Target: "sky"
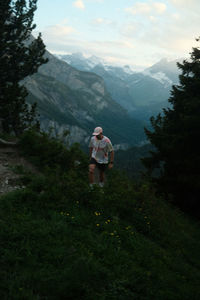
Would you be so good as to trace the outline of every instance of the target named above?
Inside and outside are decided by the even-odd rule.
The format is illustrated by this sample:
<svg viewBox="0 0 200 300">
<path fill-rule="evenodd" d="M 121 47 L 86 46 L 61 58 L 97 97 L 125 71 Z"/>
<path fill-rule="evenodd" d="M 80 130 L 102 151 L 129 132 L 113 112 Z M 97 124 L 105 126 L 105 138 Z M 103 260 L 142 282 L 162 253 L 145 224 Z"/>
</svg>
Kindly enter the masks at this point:
<svg viewBox="0 0 200 300">
<path fill-rule="evenodd" d="M 163 1 L 146 0 L 140 1 L 128 0 L 38 0 L 37 9 L 35 13 L 34 22 L 37 26 L 33 33 L 34 37 L 41 31 L 43 40 L 47 48 L 51 53 L 64 54 L 80 52 L 87 56 L 95 55 L 114 65 L 128 65 L 134 68 L 141 68 L 150 66 L 163 58 L 168 58 L 168 60 L 172 60 L 189 56 L 192 48 L 198 45 L 195 39 L 200 36 L 200 0 L 161 0 Z"/>
</svg>

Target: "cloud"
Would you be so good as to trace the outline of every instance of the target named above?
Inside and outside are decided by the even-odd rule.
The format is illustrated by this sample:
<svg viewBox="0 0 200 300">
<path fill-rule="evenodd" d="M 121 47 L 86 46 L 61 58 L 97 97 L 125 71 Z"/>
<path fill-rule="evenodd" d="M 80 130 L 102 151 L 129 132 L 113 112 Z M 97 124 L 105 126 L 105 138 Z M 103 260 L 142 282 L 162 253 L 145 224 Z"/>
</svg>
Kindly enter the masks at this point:
<svg viewBox="0 0 200 300">
<path fill-rule="evenodd" d="M 42 32 L 42 37 L 44 41 L 44 42 L 47 46 L 47 49 L 49 44 L 56 44 L 60 45 L 60 43 L 66 39 L 66 40 L 71 36 L 77 35 L 78 33 L 76 29 L 66 24 L 66 22 L 68 21 L 64 20 L 59 24 L 54 25 L 45 27 Z M 34 34 L 35 32 L 36 36 L 38 33 L 36 29 L 33 33 Z"/>
<path fill-rule="evenodd" d="M 69 24 L 67 19 L 53 26 L 46 27 L 41 33 L 48 50 L 54 53 L 80 52 L 84 53 L 93 54 L 117 63 L 130 64 L 138 63 L 151 65 L 163 57 L 178 58 L 189 55 L 192 48 L 196 46 L 195 38 L 199 36 L 200 20 L 198 12 L 200 8 L 200 2 L 193 0 L 159 0 L 150 0 L 142 1 L 136 0 L 137 2 L 124 10 L 119 8 L 118 14 L 119 18 L 117 20 L 114 15 L 104 14 L 100 14 L 102 10 L 99 10 L 99 17 L 95 18 L 96 14 L 89 18 L 83 20 L 87 24 L 87 28 L 81 25 L 83 21 L 79 17 L 79 23 L 72 18 Z M 74 6 L 80 9 L 84 9 L 84 4 L 88 5 L 96 2 L 102 2 L 102 0 L 85 0 L 81 1 L 72 1 Z M 107 2 L 104 1 L 106 9 Z"/>
<path fill-rule="evenodd" d="M 76 32 L 76 31 L 73 27 L 59 24 L 53 26 L 49 26 L 44 30 L 44 34 L 46 34 L 59 37 L 62 36 L 66 36 Z"/>
<path fill-rule="evenodd" d="M 126 8 L 126 12 L 134 16 L 134 25 L 128 24 L 123 24 L 121 31 L 122 37 L 128 37 L 136 47 L 136 52 L 140 47 L 145 53 L 145 49 L 149 49 L 149 53 L 160 53 L 160 55 L 164 54 L 167 56 L 174 56 L 178 57 L 183 56 L 188 56 L 191 51 L 191 49 L 197 45 L 195 40 L 199 35 L 200 20 L 199 16 L 200 10 L 200 2 L 196 0 L 168 0 L 168 6 L 164 3 L 150 0 L 149 2 L 144 3 L 137 2 L 132 7 Z"/>
<path fill-rule="evenodd" d="M 130 13 L 134 15 L 139 14 L 146 14 L 150 13 L 151 9 L 149 5 L 146 3 L 141 3 L 137 2 L 134 6 L 127 8 L 125 8 L 125 11 Z"/>
<path fill-rule="evenodd" d="M 139 24 L 135 22 L 131 22 L 124 24 L 121 28 L 120 32 L 122 36 L 130 38 L 128 37 L 134 37 L 135 33 L 136 35 L 138 31 Z"/>
<path fill-rule="evenodd" d="M 114 23 L 112 20 L 107 19 L 99 17 L 100 18 L 93 19 L 92 22 L 93 25 L 110 25 Z"/>
<path fill-rule="evenodd" d="M 166 11 L 167 7 L 164 3 L 156 2 L 152 4 L 152 9 L 156 11 L 157 14 L 162 14 Z"/>
<path fill-rule="evenodd" d="M 77 8 L 83 10 L 85 9 L 85 6 L 83 1 L 82 0 L 78 0 L 74 2 L 73 1 L 73 5 Z"/>
<path fill-rule="evenodd" d="M 185 6 L 185 8 L 188 7 L 191 9 L 196 9 L 196 8 L 200 9 L 200 5 L 199 0 L 168 0 L 171 4 L 175 5 L 175 6 L 184 8 Z"/>
<path fill-rule="evenodd" d="M 102 3 L 106 0 L 87 0 L 87 2 L 94 3 Z"/>
<path fill-rule="evenodd" d="M 97 18 L 93 20 L 93 23 L 96 24 L 104 24 L 105 22 L 106 21 L 102 18 Z"/>
<path fill-rule="evenodd" d="M 156 2 L 146 3 L 137 2 L 131 7 L 125 8 L 125 11 L 133 15 L 140 15 L 157 14 L 162 14 L 166 11 L 167 7 L 164 3 L 160 2 Z"/>
</svg>

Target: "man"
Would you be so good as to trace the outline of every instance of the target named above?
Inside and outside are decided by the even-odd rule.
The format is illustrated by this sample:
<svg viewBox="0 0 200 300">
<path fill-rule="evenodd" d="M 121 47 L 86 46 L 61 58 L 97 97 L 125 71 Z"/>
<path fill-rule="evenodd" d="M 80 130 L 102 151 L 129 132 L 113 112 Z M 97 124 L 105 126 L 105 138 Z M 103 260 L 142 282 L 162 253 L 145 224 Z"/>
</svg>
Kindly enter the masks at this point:
<svg viewBox="0 0 200 300">
<path fill-rule="evenodd" d="M 104 186 L 105 172 L 107 165 L 110 170 L 113 166 L 114 160 L 114 150 L 111 142 L 110 139 L 103 135 L 103 131 L 101 127 L 96 127 L 93 132 L 93 136 L 90 141 L 89 147 L 90 151 L 89 175 L 89 180 L 91 188 L 92 187 L 94 183 L 94 172 L 96 167 L 98 168 L 99 172 L 99 184 L 102 188 Z M 109 157 L 109 152 L 110 154 L 110 161 L 108 161 Z"/>
</svg>

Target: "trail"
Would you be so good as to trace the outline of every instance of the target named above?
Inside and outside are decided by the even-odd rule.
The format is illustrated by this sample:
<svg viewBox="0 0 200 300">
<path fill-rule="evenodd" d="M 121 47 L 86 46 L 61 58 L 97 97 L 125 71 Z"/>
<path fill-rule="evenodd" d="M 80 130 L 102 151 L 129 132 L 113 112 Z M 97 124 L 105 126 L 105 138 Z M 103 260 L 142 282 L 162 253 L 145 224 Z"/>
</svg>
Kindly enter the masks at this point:
<svg viewBox="0 0 200 300">
<path fill-rule="evenodd" d="M 22 175 L 16 173 L 14 170 L 17 167 L 22 166 L 25 171 L 36 172 L 35 168 L 19 154 L 19 152 L 16 145 L 9 144 L 0 143 L 0 196 L 7 193 L 8 192 L 23 188 L 23 186 L 21 185 L 19 180 Z"/>
</svg>

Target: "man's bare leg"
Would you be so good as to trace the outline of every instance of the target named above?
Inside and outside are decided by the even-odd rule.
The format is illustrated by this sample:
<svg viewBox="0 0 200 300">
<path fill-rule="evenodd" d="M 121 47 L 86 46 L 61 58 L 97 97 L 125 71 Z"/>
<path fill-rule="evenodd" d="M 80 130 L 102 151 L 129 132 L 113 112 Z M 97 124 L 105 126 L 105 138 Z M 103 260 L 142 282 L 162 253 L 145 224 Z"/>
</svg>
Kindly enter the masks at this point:
<svg viewBox="0 0 200 300">
<path fill-rule="evenodd" d="M 104 185 L 105 175 L 104 171 L 100 170 L 99 172 L 99 176 L 100 186 L 103 187 Z"/>
<path fill-rule="evenodd" d="M 91 185 L 94 184 L 94 173 L 96 165 L 94 164 L 90 164 L 89 167 L 89 182 Z"/>
</svg>

